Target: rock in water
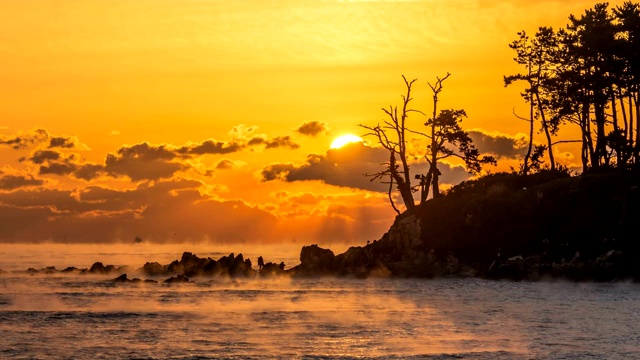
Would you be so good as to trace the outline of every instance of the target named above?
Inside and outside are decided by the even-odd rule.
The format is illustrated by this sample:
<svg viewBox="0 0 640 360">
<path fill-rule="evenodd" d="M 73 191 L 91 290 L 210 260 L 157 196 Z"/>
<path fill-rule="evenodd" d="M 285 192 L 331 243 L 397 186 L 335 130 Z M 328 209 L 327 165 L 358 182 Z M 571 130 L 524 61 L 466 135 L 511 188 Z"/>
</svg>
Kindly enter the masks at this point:
<svg viewBox="0 0 640 360">
<path fill-rule="evenodd" d="M 190 282 L 189 278 L 183 275 L 179 275 L 175 276 L 165 280 L 163 283 L 167 284 L 178 283 L 186 283 Z"/>
<path fill-rule="evenodd" d="M 300 256 L 301 263 L 298 270 L 301 274 L 310 275 L 329 275 L 337 273 L 336 264 L 336 258 L 333 252 L 329 249 L 324 249 L 315 244 L 308 246 L 303 246 Z"/>
</svg>

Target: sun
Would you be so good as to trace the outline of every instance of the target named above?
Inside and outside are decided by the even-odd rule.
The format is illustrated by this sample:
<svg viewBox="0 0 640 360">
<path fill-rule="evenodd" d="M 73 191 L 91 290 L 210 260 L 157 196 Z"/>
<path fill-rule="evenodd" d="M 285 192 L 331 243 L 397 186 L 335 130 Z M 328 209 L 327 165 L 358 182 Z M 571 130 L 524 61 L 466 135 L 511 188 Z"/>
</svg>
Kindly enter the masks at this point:
<svg viewBox="0 0 640 360">
<path fill-rule="evenodd" d="M 362 138 L 356 135 L 350 134 L 346 134 L 338 137 L 334 139 L 330 146 L 331 149 L 335 149 L 340 148 L 350 143 L 353 143 L 362 142 Z"/>
</svg>

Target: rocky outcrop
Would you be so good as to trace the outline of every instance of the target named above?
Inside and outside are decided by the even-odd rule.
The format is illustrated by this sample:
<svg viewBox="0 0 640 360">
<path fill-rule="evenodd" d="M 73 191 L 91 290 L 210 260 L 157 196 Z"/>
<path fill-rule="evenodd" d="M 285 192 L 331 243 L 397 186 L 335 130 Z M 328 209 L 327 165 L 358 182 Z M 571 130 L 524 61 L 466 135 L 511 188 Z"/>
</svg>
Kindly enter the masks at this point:
<svg viewBox="0 0 640 360">
<path fill-rule="evenodd" d="M 149 279 L 143 280 L 139 278 L 137 278 L 129 279 L 126 273 L 124 273 L 116 278 L 108 281 L 115 283 L 133 283 L 137 284 L 142 283 L 157 283 L 157 281 Z"/>
<path fill-rule="evenodd" d="M 285 263 L 283 262 L 279 263 L 281 264 L 276 264 L 271 262 L 267 262 L 267 263 L 263 265 L 261 269 L 259 269 L 259 275 L 263 277 L 268 277 L 277 276 L 288 275 L 288 273 L 285 269 Z"/>
<path fill-rule="evenodd" d="M 178 276 L 174 276 L 167 279 L 162 283 L 166 284 L 184 283 L 188 283 L 190 282 L 189 278 L 183 275 L 176 275 Z"/>
<path fill-rule="evenodd" d="M 250 259 L 245 259 L 242 254 L 236 255 L 232 253 L 227 256 L 223 256 L 217 260 L 215 260 L 209 257 L 205 258 L 201 258 L 190 252 L 184 252 L 180 260 L 176 260 L 167 265 L 162 265 L 156 262 L 148 262 L 139 270 L 143 273 L 150 276 L 183 275 L 189 277 L 208 276 L 252 277 L 258 273 L 252 267 L 252 263 Z"/>
<path fill-rule="evenodd" d="M 121 272 L 125 272 L 128 268 L 125 266 L 104 265 L 100 262 L 96 262 L 89 268 L 80 269 L 75 267 L 68 267 L 62 270 L 58 270 L 55 266 L 50 266 L 39 269 L 32 268 L 28 268 L 25 272 L 32 274 L 65 274 L 74 273 L 87 274 L 106 275 Z"/>
<path fill-rule="evenodd" d="M 88 273 L 93 274 L 109 274 L 117 272 L 122 272 L 127 270 L 127 266 L 122 266 L 118 267 L 113 265 L 109 265 L 105 266 L 100 262 L 95 262 L 88 271 Z"/>
<path fill-rule="evenodd" d="M 339 269 L 336 266 L 336 258 L 333 252 L 329 249 L 320 248 L 317 244 L 307 246 L 303 246 L 300 255 L 300 265 L 292 269 L 292 273 L 297 276 L 317 276 L 334 275 L 338 274 Z"/>
</svg>

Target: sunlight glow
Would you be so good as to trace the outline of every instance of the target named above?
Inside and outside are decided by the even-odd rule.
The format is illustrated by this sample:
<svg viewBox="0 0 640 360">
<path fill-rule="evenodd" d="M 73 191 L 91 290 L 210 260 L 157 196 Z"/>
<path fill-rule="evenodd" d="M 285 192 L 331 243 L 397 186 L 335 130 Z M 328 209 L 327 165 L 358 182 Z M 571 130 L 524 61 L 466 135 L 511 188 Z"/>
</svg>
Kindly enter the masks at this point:
<svg viewBox="0 0 640 360">
<path fill-rule="evenodd" d="M 346 144 L 358 142 L 362 142 L 362 138 L 356 135 L 350 134 L 346 134 L 338 137 L 333 141 L 330 147 L 331 149 L 335 149 L 340 148 L 346 145 Z"/>
</svg>

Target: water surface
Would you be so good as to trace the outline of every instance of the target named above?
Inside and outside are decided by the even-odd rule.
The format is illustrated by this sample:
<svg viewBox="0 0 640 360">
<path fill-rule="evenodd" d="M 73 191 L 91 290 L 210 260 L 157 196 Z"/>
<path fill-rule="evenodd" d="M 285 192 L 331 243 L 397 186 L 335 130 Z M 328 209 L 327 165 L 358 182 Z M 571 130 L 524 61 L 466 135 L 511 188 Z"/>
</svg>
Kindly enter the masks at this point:
<svg viewBox="0 0 640 360">
<path fill-rule="evenodd" d="M 0 359 L 112 359 L 116 358 L 181 359 L 229 358 L 234 359 L 292 358 L 355 359 L 363 358 L 470 359 L 619 359 L 640 358 L 640 285 L 625 283 L 605 284 L 557 282 L 500 282 L 471 279 L 422 280 L 418 279 L 227 279 L 195 278 L 193 283 L 176 285 L 154 284 L 119 284 L 108 282 L 115 276 L 73 275 L 32 275 L 5 270 L 0 276 Z"/>
</svg>

